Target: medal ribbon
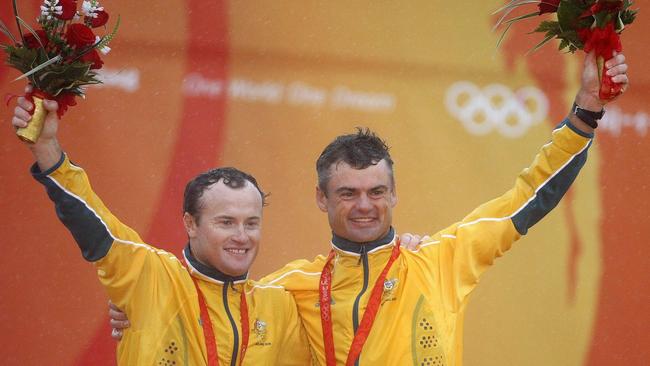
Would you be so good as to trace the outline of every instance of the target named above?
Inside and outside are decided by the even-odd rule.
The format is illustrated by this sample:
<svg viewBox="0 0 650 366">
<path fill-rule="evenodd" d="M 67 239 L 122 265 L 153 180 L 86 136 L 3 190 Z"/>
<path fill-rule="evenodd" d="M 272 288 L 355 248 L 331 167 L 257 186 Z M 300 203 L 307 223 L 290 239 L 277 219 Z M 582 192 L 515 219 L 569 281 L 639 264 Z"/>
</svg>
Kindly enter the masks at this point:
<svg viewBox="0 0 650 366">
<path fill-rule="evenodd" d="M 383 291 L 383 286 L 388 272 L 393 264 L 400 254 L 400 244 L 398 240 L 392 251 L 391 256 L 374 285 L 364 314 L 361 322 L 355 334 L 347 356 L 346 366 L 353 366 L 358 358 L 370 332 L 381 303 L 381 298 Z M 331 309 L 332 261 L 335 256 L 335 251 L 332 249 L 329 254 L 321 274 L 319 286 L 319 299 L 321 320 L 325 350 L 326 362 L 326 366 L 336 366 L 335 347 L 334 347 Z"/>
<path fill-rule="evenodd" d="M 200 311 L 200 317 L 202 326 L 204 333 L 205 341 L 208 357 L 208 366 L 219 366 L 218 353 L 214 332 L 203 292 L 200 290 L 197 279 L 190 272 L 190 276 L 193 281 L 197 292 Z M 249 338 L 249 322 L 247 301 L 246 300 L 244 287 L 242 287 L 240 298 L 240 325 L 242 333 L 242 343 L 240 349 L 240 365 L 242 365 L 247 349 Z M 188 267 L 185 261 L 183 258 L 184 263 Z M 223 286 L 227 286 L 226 282 Z"/>
</svg>

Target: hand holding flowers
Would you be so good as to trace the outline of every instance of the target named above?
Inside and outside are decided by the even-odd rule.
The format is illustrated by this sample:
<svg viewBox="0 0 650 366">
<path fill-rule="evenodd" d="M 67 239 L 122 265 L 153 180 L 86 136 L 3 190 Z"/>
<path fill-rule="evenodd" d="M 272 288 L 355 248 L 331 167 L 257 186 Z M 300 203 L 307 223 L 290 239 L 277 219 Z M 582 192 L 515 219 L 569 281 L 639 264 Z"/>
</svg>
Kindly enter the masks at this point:
<svg viewBox="0 0 650 366">
<path fill-rule="evenodd" d="M 547 14 L 556 14 L 557 20 L 543 20 L 534 31 L 544 33 L 544 39 L 532 48 L 533 52 L 553 39 L 560 39 L 559 50 L 566 50 L 573 53 L 577 50 L 583 50 L 587 53 L 594 51 L 598 67 L 600 86 L 599 95 L 600 99 L 606 101 L 611 100 L 622 93 L 621 85 L 613 82 L 611 77 L 606 74 L 607 69 L 603 63 L 610 59 L 617 53 L 622 51 L 620 36 L 625 27 L 634 21 L 637 11 L 630 9 L 632 5 L 632 0 L 535 0 L 512 0 L 494 13 L 503 13 L 495 27 L 502 25 L 506 26 L 498 41 L 497 46 L 500 44 L 512 24 L 524 19 Z M 508 18 L 512 11 L 522 6 L 527 6 L 531 4 L 537 4 L 537 10 L 520 16 Z"/>
<path fill-rule="evenodd" d="M 0 22 L 0 31 L 10 38 L 13 43 L 0 45 L 7 55 L 7 64 L 23 73 L 16 80 L 27 78 L 34 90 L 25 97 L 36 105 L 33 112 L 43 108 L 39 104 L 42 99 L 51 99 L 57 101 L 59 108 L 57 112 L 60 118 L 66 111 L 68 107 L 76 105 L 75 97 L 85 97 L 85 86 L 100 83 L 96 71 L 104 66 L 100 54 L 107 54 L 110 50 L 108 43 L 114 38 L 120 23 L 119 16 L 112 31 L 102 36 L 95 35 L 96 29 L 105 26 L 109 19 L 109 15 L 97 0 L 83 1 L 79 11 L 77 0 L 44 0 L 40 8 L 40 15 L 36 20 L 41 29 L 33 29 L 20 17 L 14 0 L 14 13 L 20 37 L 15 37 L 4 23 Z M 35 143 L 40 131 L 37 125 L 38 121 L 33 120 L 27 128 L 36 131 L 18 131 L 19 138 Z"/>
</svg>

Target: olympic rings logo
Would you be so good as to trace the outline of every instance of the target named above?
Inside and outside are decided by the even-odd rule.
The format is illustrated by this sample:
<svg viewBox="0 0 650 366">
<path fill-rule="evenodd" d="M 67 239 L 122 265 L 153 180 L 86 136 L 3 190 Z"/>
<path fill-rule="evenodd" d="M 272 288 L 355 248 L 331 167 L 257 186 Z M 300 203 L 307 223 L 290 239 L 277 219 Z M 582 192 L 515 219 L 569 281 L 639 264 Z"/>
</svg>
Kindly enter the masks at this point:
<svg viewBox="0 0 650 366">
<path fill-rule="evenodd" d="M 495 129 L 504 136 L 510 138 L 517 138 L 525 134 L 530 127 L 542 121 L 547 117 L 548 107 L 548 100 L 544 93 L 535 87 L 523 87 L 514 92 L 506 86 L 501 84 L 491 84 L 481 89 L 471 82 L 462 81 L 453 84 L 446 93 L 445 103 L 450 114 L 460 121 L 469 132 L 475 135 L 486 135 Z"/>
</svg>

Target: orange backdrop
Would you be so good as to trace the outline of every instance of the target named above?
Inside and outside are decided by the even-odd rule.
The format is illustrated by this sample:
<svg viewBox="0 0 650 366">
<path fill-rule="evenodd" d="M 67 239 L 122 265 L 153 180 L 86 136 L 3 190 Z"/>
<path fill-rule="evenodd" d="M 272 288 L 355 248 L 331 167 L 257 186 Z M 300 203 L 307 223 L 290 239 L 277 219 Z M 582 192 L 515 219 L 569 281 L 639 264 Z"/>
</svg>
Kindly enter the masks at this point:
<svg viewBox="0 0 650 366">
<path fill-rule="evenodd" d="M 513 29 L 500 50 L 494 50 L 498 35 L 490 30 L 496 19 L 489 14 L 503 2 L 416 1 L 408 2 L 240 2 L 181 0 L 148 3 L 118 0 L 102 2 L 113 16 L 121 14 L 122 26 L 102 69 L 105 86 L 89 89 L 88 98 L 66 114 L 60 130 L 60 141 L 73 160 L 88 171 L 96 191 L 115 213 L 153 244 L 177 253 L 186 242 L 181 221 L 181 192 L 187 179 L 214 165 L 233 165 L 253 173 L 272 196 L 265 214 L 263 247 L 252 272 L 256 278 L 291 260 L 327 252 L 329 235 L 326 217 L 314 206 L 315 160 L 323 147 L 336 135 L 353 131 L 354 126 L 369 126 L 389 141 L 395 159 L 399 202 L 395 218 L 397 230 L 430 234 L 457 220 L 474 207 L 504 191 L 548 137 L 552 127 L 566 115 L 577 87 L 582 54 L 562 55 L 549 46 L 527 57 L 523 54 L 540 39 L 525 33 L 535 26 L 532 22 Z M 625 97 L 610 106 L 585 168 L 565 200 L 487 273 L 474 295 L 465 324 L 466 365 L 646 365 L 650 360 L 650 303 L 648 274 L 650 251 L 650 156 L 648 146 L 650 74 L 646 64 L 648 24 L 642 11 L 637 22 L 624 32 L 623 40 L 633 86 Z M 33 159 L 8 126 L 13 107 L 0 109 L 5 128 L 0 129 L 1 248 L 0 265 L 0 362 L 4 365 L 114 365 L 114 347 L 107 324 L 106 295 L 96 279 L 92 265 L 84 262 L 70 235 L 58 221 L 43 190 L 27 173 Z M 19 73 L 0 66 L 1 93 L 19 93 L 25 84 L 9 82 Z M 19 4 L 24 19 L 35 19 L 40 2 L 24 1 Z M 0 2 L 0 16 L 6 24 L 13 25 L 11 1 Z M 645 0 L 634 3 L 643 10 L 650 2 Z M 505 104 L 510 112 L 499 114 Z"/>
</svg>

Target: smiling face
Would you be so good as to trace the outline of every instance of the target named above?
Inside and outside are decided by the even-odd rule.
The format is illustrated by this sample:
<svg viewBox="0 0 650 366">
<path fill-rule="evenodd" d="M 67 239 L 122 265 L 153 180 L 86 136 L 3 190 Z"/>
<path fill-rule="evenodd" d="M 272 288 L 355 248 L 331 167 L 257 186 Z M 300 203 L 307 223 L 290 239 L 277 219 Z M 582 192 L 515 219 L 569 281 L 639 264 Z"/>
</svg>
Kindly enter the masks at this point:
<svg viewBox="0 0 650 366">
<path fill-rule="evenodd" d="M 335 234 L 350 241 L 361 243 L 376 240 L 388 233 L 392 220 L 392 208 L 398 203 L 389 167 L 384 159 L 379 162 L 362 169 L 356 169 L 344 162 L 334 163 L 330 168 L 330 177 L 326 187 L 326 193 L 317 187 L 317 204 L 322 211 L 327 212 L 330 226 Z"/>
<path fill-rule="evenodd" d="M 261 233 L 262 210 L 263 204 L 261 194 L 248 180 L 242 188 L 232 188 L 225 186 L 221 180 L 207 187 L 200 198 L 199 214 L 194 216 L 186 212 L 184 216 L 184 223 L 189 237 L 192 253 L 199 262 L 212 267 L 230 276 L 239 276 L 247 273 L 257 254 Z"/>
</svg>

